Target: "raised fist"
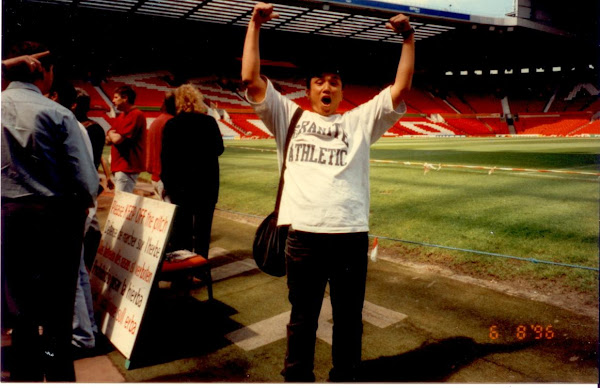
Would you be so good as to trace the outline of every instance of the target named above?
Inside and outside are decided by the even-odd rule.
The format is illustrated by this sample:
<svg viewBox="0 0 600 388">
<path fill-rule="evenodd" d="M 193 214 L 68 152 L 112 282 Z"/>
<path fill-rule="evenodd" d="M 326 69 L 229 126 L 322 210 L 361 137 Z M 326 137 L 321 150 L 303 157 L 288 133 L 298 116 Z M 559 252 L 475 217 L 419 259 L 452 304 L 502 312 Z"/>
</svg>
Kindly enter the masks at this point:
<svg viewBox="0 0 600 388">
<path fill-rule="evenodd" d="M 260 2 L 255 5 L 252 17 L 252 20 L 256 23 L 260 25 L 273 19 L 279 17 L 279 14 L 273 11 L 273 4 L 264 3 Z"/>
<path fill-rule="evenodd" d="M 386 23 L 386 27 L 392 30 L 397 33 L 402 33 L 407 31 L 411 29 L 411 26 L 409 22 L 409 17 L 403 14 L 399 14 L 389 19 L 389 22 Z"/>
</svg>

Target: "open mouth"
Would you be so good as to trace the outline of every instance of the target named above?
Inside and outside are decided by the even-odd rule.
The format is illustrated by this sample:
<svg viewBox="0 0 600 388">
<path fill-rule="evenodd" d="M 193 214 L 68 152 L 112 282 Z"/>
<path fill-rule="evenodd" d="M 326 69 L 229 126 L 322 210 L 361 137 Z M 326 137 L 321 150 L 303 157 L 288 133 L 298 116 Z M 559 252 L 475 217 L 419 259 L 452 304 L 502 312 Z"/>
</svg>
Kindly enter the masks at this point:
<svg viewBox="0 0 600 388">
<path fill-rule="evenodd" d="M 321 98 L 321 100 L 323 104 L 327 105 L 331 104 L 331 97 L 325 96 Z"/>
</svg>

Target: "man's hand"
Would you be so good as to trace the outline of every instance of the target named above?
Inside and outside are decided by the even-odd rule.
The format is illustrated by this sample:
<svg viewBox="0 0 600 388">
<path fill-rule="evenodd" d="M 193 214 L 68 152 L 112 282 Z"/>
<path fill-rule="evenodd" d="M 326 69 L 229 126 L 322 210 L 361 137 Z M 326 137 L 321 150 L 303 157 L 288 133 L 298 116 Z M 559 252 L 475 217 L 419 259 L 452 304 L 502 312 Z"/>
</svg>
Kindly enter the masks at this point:
<svg viewBox="0 0 600 388">
<path fill-rule="evenodd" d="M 409 17 L 403 14 L 399 14 L 389 19 L 389 22 L 386 23 L 386 27 L 392 30 L 397 33 L 402 33 L 410 30 L 411 26 L 409 22 Z"/>
<path fill-rule="evenodd" d="M 261 25 L 271 20 L 279 17 L 279 13 L 273 12 L 273 4 L 259 2 L 255 5 L 252 17 L 252 21 L 259 25 Z"/>
<path fill-rule="evenodd" d="M 43 73 L 43 68 L 41 62 L 38 60 L 50 54 L 50 50 L 30 55 L 24 55 L 12 58 L 7 59 L 2 61 L 2 69 L 6 71 L 22 71 L 26 68 L 28 73 L 32 74 L 39 73 Z"/>
</svg>

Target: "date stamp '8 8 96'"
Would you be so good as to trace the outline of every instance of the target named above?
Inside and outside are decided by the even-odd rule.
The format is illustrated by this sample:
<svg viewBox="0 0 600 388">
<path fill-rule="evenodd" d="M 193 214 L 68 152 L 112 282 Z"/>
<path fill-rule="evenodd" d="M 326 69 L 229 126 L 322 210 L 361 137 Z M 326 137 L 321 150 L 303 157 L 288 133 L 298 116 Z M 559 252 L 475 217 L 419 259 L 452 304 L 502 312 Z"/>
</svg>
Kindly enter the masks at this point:
<svg viewBox="0 0 600 388">
<path fill-rule="evenodd" d="M 497 325 L 490 326 L 489 331 L 489 338 L 492 340 L 498 340 L 504 338 L 514 338 L 520 341 L 527 340 L 552 340 L 556 334 L 552 325 L 529 324 L 531 325 L 522 324 L 507 330 L 503 330 Z"/>
</svg>

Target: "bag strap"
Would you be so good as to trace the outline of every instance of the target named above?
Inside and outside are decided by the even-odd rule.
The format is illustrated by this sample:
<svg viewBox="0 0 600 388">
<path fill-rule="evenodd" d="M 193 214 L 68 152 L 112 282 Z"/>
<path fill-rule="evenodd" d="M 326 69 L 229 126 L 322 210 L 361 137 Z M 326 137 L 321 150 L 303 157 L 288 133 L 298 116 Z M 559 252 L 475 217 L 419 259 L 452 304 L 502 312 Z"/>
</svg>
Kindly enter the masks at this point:
<svg viewBox="0 0 600 388">
<path fill-rule="evenodd" d="M 280 176 L 278 191 L 277 196 L 274 212 L 278 213 L 279 208 L 282 194 L 283 190 L 284 180 L 284 174 L 286 167 L 286 163 L 289 145 L 297 124 L 303 112 L 302 108 L 298 107 L 293 115 L 288 128 L 285 145 L 283 151 L 283 161 L 281 169 Z"/>
</svg>

